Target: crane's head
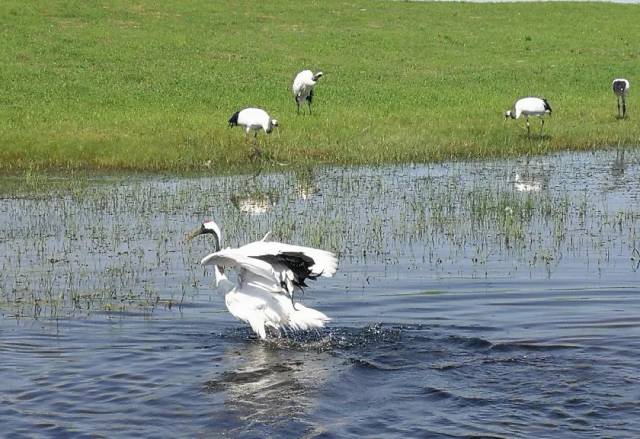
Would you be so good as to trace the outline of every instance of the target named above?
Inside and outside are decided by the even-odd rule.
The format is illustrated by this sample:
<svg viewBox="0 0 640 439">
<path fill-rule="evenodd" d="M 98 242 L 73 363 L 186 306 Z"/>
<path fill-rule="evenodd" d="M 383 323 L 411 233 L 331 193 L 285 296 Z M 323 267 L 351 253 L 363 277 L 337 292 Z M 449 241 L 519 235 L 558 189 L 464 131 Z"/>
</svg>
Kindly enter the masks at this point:
<svg viewBox="0 0 640 439">
<path fill-rule="evenodd" d="M 216 223 L 211 220 L 207 220 L 187 236 L 187 240 L 190 240 L 198 236 L 208 234 L 212 235 L 214 239 L 214 248 L 216 252 L 220 250 L 221 234 L 220 229 Z"/>
<path fill-rule="evenodd" d="M 510 118 L 515 119 L 515 116 L 513 112 L 511 111 L 508 111 L 504 112 L 504 114 L 505 119 L 506 119 Z"/>
<path fill-rule="evenodd" d="M 279 124 L 277 120 L 275 119 L 271 119 L 267 130 L 265 131 L 270 134 L 273 130 L 276 126 L 277 128 Z"/>
<path fill-rule="evenodd" d="M 320 72 L 315 73 L 312 78 L 314 82 L 318 80 L 319 78 L 323 76 L 323 72 L 319 71 Z"/>
</svg>

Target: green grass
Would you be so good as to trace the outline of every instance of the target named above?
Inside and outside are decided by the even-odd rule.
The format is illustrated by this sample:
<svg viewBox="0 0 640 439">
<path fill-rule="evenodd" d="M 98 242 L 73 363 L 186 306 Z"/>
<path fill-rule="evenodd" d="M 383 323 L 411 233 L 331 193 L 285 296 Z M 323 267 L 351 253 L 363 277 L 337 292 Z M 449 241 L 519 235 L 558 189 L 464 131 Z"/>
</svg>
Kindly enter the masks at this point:
<svg viewBox="0 0 640 439">
<path fill-rule="evenodd" d="M 352 1 L 295 2 L 280 0 L 260 2 L 115 0 L 88 2 L 76 0 L 37 2 L 4 0 L 0 5 L 0 173 L 76 170 L 176 172 L 238 170 L 248 165 L 251 147 L 244 142 L 242 130 L 226 127 L 230 114 L 244 106 L 261 106 L 282 123 L 279 133 L 262 140 L 266 163 L 307 163 L 370 164 L 500 156 L 640 143 L 640 98 L 636 100 L 633 87 L 640 75 L 640 9 L 633 5 L 572 3 L 483 4 Z M 502 114 L 518 96 L 543 95 L 549 100 L 555 112 L 546 125 L 548 137 L 527 139 L 523 120 L 505 122 Z M 293 75 L 304 67 L 323 71 L 313 116 L 297 116 L 290 89 Z M 628 120 L 616 120 L 616 102 L 610 88 L 612 78 L 625 75 L 632 82 Z"/>
</svg>

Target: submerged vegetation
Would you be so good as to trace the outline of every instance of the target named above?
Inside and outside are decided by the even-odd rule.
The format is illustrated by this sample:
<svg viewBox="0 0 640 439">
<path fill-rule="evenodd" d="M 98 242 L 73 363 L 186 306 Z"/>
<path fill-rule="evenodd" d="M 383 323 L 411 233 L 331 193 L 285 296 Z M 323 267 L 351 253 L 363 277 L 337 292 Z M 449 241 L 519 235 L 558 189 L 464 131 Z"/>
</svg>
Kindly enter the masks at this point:
<svg viewBox="0 0 640 439">
<path fill-rule="evenodd" d="M 230 114 L 245 106 L 261 106 L 281 122 L 281 128 L 269 137 L 259 136 L 265 151 L 264 164 L 300 163 L 373 164 L 500 156 L 599 146 L 638 145 L 640 137 L 633 86 L 639 72 L 640 10 L 635 5 L 568 3 L 488 4 L 366 1 L 298 3 L 277 0 L 262 2 L 258 9 L 252 2 L 216 2 L 197 0 L 175 2 L 129 1 L 90 2 L 58 0 L 26 4 L 16 0 L 5 0 L 0 5 L 2 101 L 0 105 L 0 173 L 13 173 L 70 170 L 198 171 L 225 172 L 246 167 L 251 150 L 240 131 L 226 128 Z M 540 95 L 549 99 L 554 111 L 545 128 L 545 137 L 526 138 L 522 120 L 505 123 L 501 115 L 519 96 Z M 325 74 L 316 88 L 315 114 L 297 116 L 290 88 L 293 75 L 304 68 L 321 69 Z M 616 101 L 610 89 L 611 79 L 623 75 L 632 81 L 628 120 L 616 120 Z"/>
</svg>

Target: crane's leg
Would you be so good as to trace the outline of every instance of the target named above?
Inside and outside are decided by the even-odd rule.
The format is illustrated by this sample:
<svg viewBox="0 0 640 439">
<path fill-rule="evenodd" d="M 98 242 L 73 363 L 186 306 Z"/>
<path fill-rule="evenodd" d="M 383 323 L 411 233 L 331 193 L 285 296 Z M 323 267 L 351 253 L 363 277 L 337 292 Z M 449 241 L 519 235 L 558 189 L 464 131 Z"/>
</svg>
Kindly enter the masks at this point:
<svg viewBox="0 0 640 439">
<path fill-rule="evenodd" d="M 297 113 L 299 116 L 300 112 L 300 104 L 298 99 L 296 97 L 295 102 L 296 100 L 297 109 Z"/>
<path fill-rule="evenodd" d="M 312 88 L 309 92 L 308 96 L 306 98 L 308 104 L 309 110 L 309 115 L 312 115 L 311 106 L 314 96 L 314 91 Z"/>
<path fill-rule="evenodd" d="M 254 149 L 251 155 L 251 160 L 253 160 L 261 156 L 262 152 L 259 147 L 258 144 L 257 138 L 258 130 L 256 130 L 254 134 L 254 138 L 253 145 Z"/>
<path fill-rule="evenodd" d="M 530 137 L 530 127 L 529 118 L 530 117 L 526 116 L 526 125 L 527 129 L 528 137 Z"/>
<path fill-rule="evenodd" d="M 620 101 L 621 97 L 619 96 L 617 96 L 618 115 L 618 118 L 620 118 L 621 112 L 621 103 Z"/>
<path fill-rule="evenodd" d="M 623 108 L 622 117 L 625 118 L 626 116 L 626 99 L 624 95 L 622 97 L 622 110 Z"/>
<path fill-rule="evenodd" d="M 545 121 L 543 117 L 541 117 L 541 129 L 540 134 L 541 138 L 543 134 L 543 129 Z"/>
</svg>

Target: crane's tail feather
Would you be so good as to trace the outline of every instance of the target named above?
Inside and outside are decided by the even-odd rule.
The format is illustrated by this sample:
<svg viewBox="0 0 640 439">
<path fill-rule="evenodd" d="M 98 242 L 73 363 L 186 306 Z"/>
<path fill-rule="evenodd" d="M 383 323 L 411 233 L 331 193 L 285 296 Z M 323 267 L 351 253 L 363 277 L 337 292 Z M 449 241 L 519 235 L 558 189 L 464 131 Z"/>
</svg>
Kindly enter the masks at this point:
<svg viewBox="0 0 640 439">
<path fill-rule="evenodd" d="M 299 303 L 295 303 L 295 309 L 288 317 L 287 327 L 294 330 L 306 330 L 316 328 L 321 328 L 331 319 L 323 313 L 314 309 L 306 307 Z"/>
<path fill-rule="evenodd" d="M 267 336 L 265 325 L 265 321 L 262 319 L 257 318 L 248 320 L 248 321 L 252 329 L 262 340 L 266 340 Z"/>
</svg>

